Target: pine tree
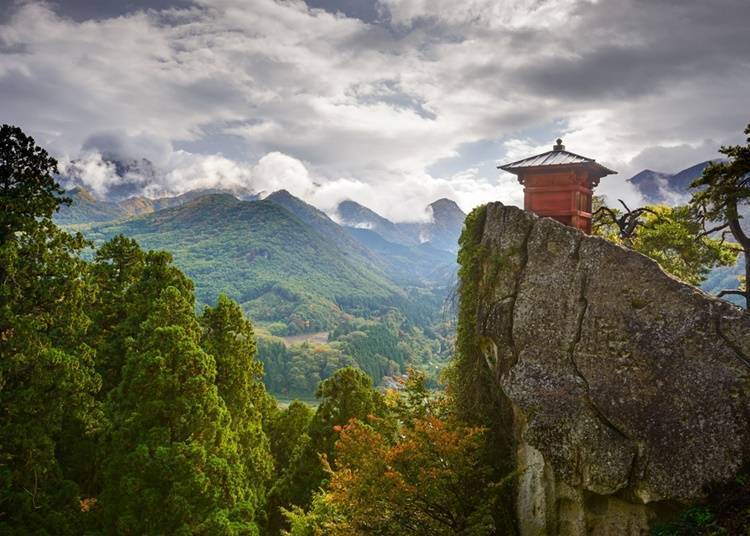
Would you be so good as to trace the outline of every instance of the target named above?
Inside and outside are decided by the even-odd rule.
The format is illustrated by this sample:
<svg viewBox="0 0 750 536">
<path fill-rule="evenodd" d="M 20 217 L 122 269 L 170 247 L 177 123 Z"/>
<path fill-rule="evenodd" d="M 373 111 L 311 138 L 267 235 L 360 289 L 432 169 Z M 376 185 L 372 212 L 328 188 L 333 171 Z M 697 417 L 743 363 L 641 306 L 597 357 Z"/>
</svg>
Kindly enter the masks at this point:
<svg viewBox="0 0 750 536">
<path fill-rule="evenodd" d="M 95 293 L 85 265 L 79 255 L 86 243 L 80 235 L 72 236 L 61 231 L 51 222 L 51 216 L 62 201 L 59 197 L 61 190 L 53 178 L 57 163 L 17 128 L 4 125 L 0 132 L 0 326 L 0 533 L 68 534 L 77 531 L 80 512 L 78 485 L 67 476 L 59 457 L 62 431 L 72 423 L 83 432 L 90 433 L 102 423 L 93 396 L 99 387 L 99 378 L 93 369 L 93 350 L 82 342 L 90 321 L 85 312 Z"/>
<path fill-rule="evenodd" d="M 101 499 L 105 531 L 123 534 L 254 534 L 258 531 L 253 520 L 256 497 L 248 492 L 237 434 L 231 429 L 231 417 L 216 387 L 216 367 L 214 358 L 199 347 L 201 329 L 193 311 L 193 303 L 174 287 L 167 287 L 160 294 L 136 338 L 130 343 L 120 385 L 112 396 L 113 420 L 104 474 L 105 484 Z"/>
<path fill-rule="evenodd" d="M 249 492 L 255 499 L 255 509 L 259 510 L 265 494 L 265 485 L 270 481 L 273 465 L 268 442 L 262 424 L 271 402 L 262 382 L 263 370 L 262 364 L 256 359 L 256 345 L 251 323 L 246 319 L 236 303 L 222 294 L 215 308 L 206 307 L 201 318 L 203 330 L 201 344 L 204 350 L 215 358 L 216 366 L 216 385 L 230 415 L 232 431 L 237 434 L 242 464 L 245 468 L 245 478 Z"/>
<path fill-rule="evenodd" d="M 691 187 L 697 189 L 690 203 L 699 210 L 705 221 L 713 225 L 708 231 L 716 233 L 727 229 L 737 243 L 745 261 L 745 274 L 740 280 L 740 286 L 736 289 L 727 289 L 720 291 L 719 296 L 732 295 L 744 298 L 746 308 L 750 309 L 750 232 L 747 225 L 743 222 L 742 209 L 750 207 L 750 124 L 743 130 L 746 137 L 746 145 L 722 146 L 719 152 L 726 157 L 727 161 L 716 162 L 709 165 L 704 171 L 701 177 L 692 183 Z"/>
</svg>

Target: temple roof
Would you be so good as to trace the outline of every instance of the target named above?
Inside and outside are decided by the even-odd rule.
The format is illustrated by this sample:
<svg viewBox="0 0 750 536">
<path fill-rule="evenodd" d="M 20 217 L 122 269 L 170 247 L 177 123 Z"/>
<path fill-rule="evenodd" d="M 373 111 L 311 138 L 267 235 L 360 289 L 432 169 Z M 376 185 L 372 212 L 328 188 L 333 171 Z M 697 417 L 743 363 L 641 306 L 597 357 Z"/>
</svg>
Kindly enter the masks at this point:
<svg viewBox="0 0 750 536">
<path fill-rule="evenodd" d="M 599 164 L 593 159 L 582 156 L 565 150 L 562 140 L 558 139 L 556 144 L 551 151 L 506 164 L 497 166 L 498 168 L 509 172 L 516 173 L 527 168 L 532 168 L 556 166 L 581 165 L 593 165 L 603 175 L 617 174 L 617 172 Z"/>
</svg>

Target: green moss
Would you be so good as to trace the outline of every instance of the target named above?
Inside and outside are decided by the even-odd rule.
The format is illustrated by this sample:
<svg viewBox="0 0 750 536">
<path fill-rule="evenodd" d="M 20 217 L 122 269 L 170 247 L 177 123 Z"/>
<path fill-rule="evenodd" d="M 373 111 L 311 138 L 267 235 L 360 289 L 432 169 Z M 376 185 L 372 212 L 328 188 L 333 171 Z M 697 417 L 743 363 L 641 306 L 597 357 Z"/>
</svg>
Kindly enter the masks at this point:
<svg viewBox="0 0 750 536">
<path fill-rule="evenodd" d="M 490 285 L 483 289 L 483 277 L 489 272 L 496 276 L 510 266 L 507 256 L 491 255 L 481 243 L 486 217 L 486 205 L 477 208 L 467 216 L 459 243 L 459 305 L 455 356 L 445 375 L 449 386 L 449 393 L 459 415 L 465 422 L 487 428 L 484 459 L 498 481 L 515 471 L 514 448 L 510 407 L 488 368 L 481 347 L 481 340 L 477 326 L 478 308 L 483 292 L 492 290 Z M 488 493 L 488 500 L 494 501 L 493 516 L 498 527 L 503 527 L 503 534 L 516 534 L 512 486 L 501 486 Z"/>
</svg>

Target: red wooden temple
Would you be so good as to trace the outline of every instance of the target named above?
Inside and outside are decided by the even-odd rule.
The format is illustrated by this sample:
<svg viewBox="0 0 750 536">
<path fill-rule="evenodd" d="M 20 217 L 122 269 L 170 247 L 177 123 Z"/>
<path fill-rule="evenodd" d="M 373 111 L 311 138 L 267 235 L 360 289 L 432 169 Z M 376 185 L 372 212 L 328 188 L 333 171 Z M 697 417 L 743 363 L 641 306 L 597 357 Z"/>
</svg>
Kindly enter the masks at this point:
<svg viewBox="0 0 750 536">
<path fill-rule="evenodd" d="M 618 173 L 599 164 L 595 160 L 566 151 L 561 139 L 557 139 L 552 151 L 533 156 L 497 167 L 518 176 L 518 180 L 524 187 L 524 209 L 540 216 L 550 217 L 565 224 L 581 230 L 587 234 L 591 232 L 592 204 L 592 193 L 602 177 Z"/>
</svg>

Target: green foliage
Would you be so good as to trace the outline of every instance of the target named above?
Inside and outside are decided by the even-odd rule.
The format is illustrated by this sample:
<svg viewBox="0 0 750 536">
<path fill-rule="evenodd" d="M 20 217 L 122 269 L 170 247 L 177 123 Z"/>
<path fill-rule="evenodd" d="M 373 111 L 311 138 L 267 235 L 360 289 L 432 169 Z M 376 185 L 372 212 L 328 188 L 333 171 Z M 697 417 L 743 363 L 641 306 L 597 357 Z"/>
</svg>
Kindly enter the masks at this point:
<svg viewBox="0 0 750 536">
<path fill-rule="evenodd" d="M 407 363 L 413 366 L 432 363 L 439 348 L 434 341 L 428 341 L 420 330 L 406 321 L 403 315 L 395 311 L 389 311 L 386 315 L 376 320 L 353 319 L 342 323 L 331 333 L 329 339 L 338 344 L 344 353 L 353 357 L 359 367 L 378 383 L 383 376 L 399 374 L 404 372 Z"/>
<path fill-rule="evenodd" d="M 215 383 L 216 367 L 214 358 L 199 347 L 201 330 L 193 311 L 193 304 L 174 287 L 167 287 L 160 294 L 141 329 L 141 333 L 129 347 L 120 385 L 113 396 L 113 420 L 104 469 L 105 483 L 101 497 L 102 515 L 106 531 L 130 534 L 155 533 L 191 533 L 217 531 L 222 534 L 243 534 L 256 532 L 254 517 L 259 499 L 243 478 L 247 472 L 238 434 L 231 427 L 232 417 L 220 395 Z"/>
<path fill-rule="evenodd" d="M 220 293 L 236 297 L 250 317 L 257 321 L 283 321 L 288 327 L 287 333 L 309 332 L 332 328 L 343 315 L 342 309 L 386 302 L 390 297 L 402 295 L 402 291 L 358 255 L 346 255 L 334 244 L 326 240 L 279 205 L 267 201 L 251 202 L 240 201 L 229 195 L 207 195 L 184 205 L 120 223 L 96 228 L 90 231 L 90 237 L 98 240 L 120 234 L 135 238 L 147 248 L 167 249 L 173 253 L 176 263 L 195 282 L 198 301 L 205 304 L 215 303 Z"/>
<path fill-rule="evenodd" d="M 118 235 L 100 247 L 95 253 L 92 271 L 99 290 L 99 298 L 92 308 L 93 325 L 89 332 L 92 347 L 97 348 L 97 369 L 104 379 L 102 392 L 105 396 L 120 383 L 128 341 L 139 334 L 142 322 L 146 320 L 155 299 L 165 287 L 173 286 L 187 300 L 194 303 L 192 282 L 172 264 L 172 257 L 166 252 L 143 252 L 135 241 Z"/>
<path fill-rule="evenodd" d="M 70 199 L 60 197 L 63 192 L 53 177 L 57 172 L 57 162 L 43 149 L 35 144 L 34 139 L 24 134 L 20 128 L 4 124 L 0 128 L 0 207 L 0 244 L 4 244 L 12 238 L 13 233 L 32 231 L 36 229 L 39 220 L 49 221 L 54 213 L 62 203 L 70 203 Z"/>
<path fill-rule="evenodd" d="M 726 484 L 708 490 L 708 497 L 704 500 L 687 508 L 674 520 L 670 522 L 656 524 L 652 529 L 652 536 L 730 536 L 747 534 L 750 526 L 750 473 L 746 466 L 734 479 Z"/>
<path fill-rule="evenodd" d="M 483 249 L 480 243 L 487 208 L 483 206 L 475 209 L 467 216 L 463 232 L 459 241 L 459 305 L 455 355 L 446 373 L 449 393 L 455 404 L 459 416 L 467 422 L 485 426 L 492 420 L 494 393 L 497 389 L 492 384 L 478 342 L 476 321 L 477 313 L 476 309 L 480 299 L 482 271 Z M 496 261 L 495 265 L 502 264 Z"/>
<path fill-rule="evenodd" d="M 439 333 L 428 327 L 436 319 L 427 300 L 437 301 L 439 292 L 411 290 L 408 296 L 355 255 L 349 258 L 270 202 L 250 204 L 219 196 L 99 232 L 99 248 L 83 255 L 89 242 L 61 231 L 50 221 L 61 191 L 52 178 L 55 163 L 17 129 L 3 129 L 0 193 L 10 210 L 2 215 L 3 234 L 0 248 L 0 534 L 259 534 L 261 525 L 274 535 L 282 525 L 282 508 L 306 507 L 330 475 L 323 463 L 336 463 L 340 433 L 353 421 L 364 423 L 387 445 L 392 445 L 400 426 L 417 448 L 403 466 L 410 475 L 417 467 L 435 469 L 443 462 L 438 449 L 451 446 L 450 461 L 467 453 L 472 461 L 478 435 L 451 428 L 451 441 L 441 442 L 418 423 L 437 417 L 426 384 L 449 349 L 447 329 Z M 226 290 L 242 296 L 245 310 L 266 308 L 269 320 L 284 320 L 287 332 L 334 327 L 329 343 L 286 346 L 279 338 L 263 337 L 259 343 L 240 306 L 221 294 Z M 115 233 L 118 229 L 177 247 L 175 258 L 198 273 L 200 302 L 217 302 L 197 316 L 193 283 L 164 251 L 143 251 L 135 240 Z M 320 404 L 315 412 L 298 401 L 280 411 L 265 391 L 258 349 L 266 364 L 269 385 L 309 394 L 316 386 Z M 412 365 L 428 372 L 409 374 L 406 396 L 395 404 L 372 386 L 385 374 L 399 374 Z M 434 481 L 421 480 L 423 487 L 440 495 L 454 476 L 444 475 Z M 330 516 L 316 498 L 313 511 Z M 231 265 L 215 260 L 228 251 Z M 481 474 L 494 475 L 494 469 L 476 468 Z M 267 493 L 275 469 L 277 478 Z"/>
<path fill-rule="evenodd" d="M 142 251 L 135 241 L 118 236 L 94 252 L 93 262 L 83 261 L 84 238 L 64 233 L 53 224 L 50 215 L 61 202 L 59 186 L 53 181 L 54 162 L 17 129 L 3 127 L 0 142 L 0 193 L 3 203 L 0 251 L 0 483 L 0 534 L 79 534 L 85 531 L 128 534 L 154 533 L 257 534 L 264 507 L 265 493 L 273 463 L 263 427 L 274 407 L 261 382 L 262 367 L 255 358 L 254 334 L 238 305 L 223 297 L 197 320 L 192 282 L 173 265 L 169 253 Z"/>
<path fill-rule="evenodd" d="M 750 123 L 744 131 L 747 138 L 747 145 L 722 146 L 719 152 L 726 157 L 726 160 L 712 163 L 705 169 L 701 177 L 694 181 L 691 186 L 699 190 L 693 195 L 692 203 L 701 209 L 706 218 L 712 221 L 726 222 L 740 219 L 739 206 L 750 202 Z"/>
<path fill-rule="evenodd" d="M 0 493 L 0 533 L 75 534 L 79 521 L 78 486 L 67 474 L 59 452 L 64 431 L 70 426 L 90 435 L 97 429 L 99 412 L 93 396 L 99 387 L 99 378 L 94 370 L 92 349 L 81 341 L 90 321 L 86 313 L 94 292 L 86 267 L 79 254 L 85 244 L 81 236 L 70 236 L 56 228 L 49 217 L 61 201 L 57 196 L 61 191 L 54 181 L 55 161 L 17 128 L 4 125 L 0 130 L 0 324 Z"/>
<path fill-rule="evenodd" d="M 206 307 L 200 320 L 203 328 L 201 343 L 204 350 L 215 357 L 216 367 L 216 384 L 230 414 L 232 431 L 237 434 L 241 457 L 246 469 L 245 481 L 258 484 L 255 494 L 259 496 L 270 478 L 273 468 L 269 445 L 262 426 L 269 408 L 268 396 L 262 383 L 263 366 L 256 358 L 256 345 L 252 326 L 236 303 L 222 295 L 214 308 Z"/>
<path fill-rule="evenodd" d="M 295 400 L 285 409 L 275 414 L 270 423 L 268 434 L 276 472 L 280 474 L 286 470 L 304 434 L 306 434 L 314 412 L 307 404 Z"/>
<path fill-rule="evenodd" d="M 296 508 L 286 513 L 292 535 L 320 534 L 333 535 L 381 534 L 386 535 L 416 534 L 481 535 L 498 533 L 491 513 L 495 494 L 492 490 L 503 485 L 508 479 L 498 482 L 491 481 L 492 468 L 481 462 L 483 446 L 483 429 L 468 427 L 455 419 L 441 397 L 431 397 L 424 384 L 424 377 L 417 374 L 409 377 L 404 390 L 394 403 L 399 419 L 396 433 L 377 419 L 370 419 L 369 425 L 353 418 L 346 426 L 336 428 L 339 433 L 335 447 L 335 462 L 324 459 L 330 482 L 315 497 L 307 514 Z"/>
<path fill-rule="evenodd" d="M 348 366 L 355 366 L 366 372 L 376 384 L 384 377 L 403 374 L 408 367 L 420 368 L 428 373 L 429 380 L 435 385 L 438 373 L 446 359 L 451 348 L 444 337 L 432 331 L 418 327 L 410 322 L 399 312 L 389 309 L 383 316 L 371 319 L 353 318 L 341 323 L 331 332 L 327 343 L 307 342 L 287 345 L 282 338 L 262 336 L 258 339 L 260 359 L 265 366 L 265 383 L 269 391 L 288 397 L 311 397 L 320 382 L 330 377 L 336 370 Z"/>
<path fill-rule="evenodd" d="M 353 418 L 364 421 L 372 416 L 387 420 L 389 413 L 383 396 L 372 387 L 372 381 L 363 371 L 347 367 L 336 372 L 333 376 L 321 383 L 316 393 L 320 403 L 305 435 L 300 436 L 288 466 L 275 483 L 269 498 L 269 530 L 271 534 L 277 533 L 282 525 L 281 508 L 288 509 L 294 506 L 305 508 L 309 506 L 313 494 L 324 482 L 326 474 L 320 460 L 322 455 L 331 460 L 335 459 L 334 446 L 337 436 L 336 428 L 344 425 Z"/>
<path fill-rule="evenodd" d="M 731 266 L 736 262 L 737 254 L 736 247 L 720 239 L 704 236 L 700 219 L 694 208 L 687 206 L 678 206 L 654 205 L 646 207 L 647 211 L 642 213 L 633 236 L 623 239 L 618 233 L 617 225 L 608 220 L 598 220 L 594 226 L 594 233 L 617 243 L 622 244 L 655 260 L 666 271 L 684 281 L 697 286 L 705 281 L 711 271 L 716 267 Z M 619 217 L 622 213 L 617 209 L 609 209 Z"/>
<path fill-rule="evenodd" d="M 258 338 L 259 356 L 265 368 L 264 382 L 270 392 L 288 397 L 296 396 L 306 398 L 313 397 L 318 384 L 331 376 L 338 370 L 345 367 L 355 365 L 355 361 L 350 355 L 344 354 L 341 348 L 337 345 L 310 343 L 308 342 L 287 346 L 284 340 L 276 337 L 261 336 Z"/>
<path fill-rule="evenodd" d="M 490 479 L 499 481 L 515 470 L 515 446 L 509 432 L 512 428 L 512 419 L 509 404 L 503 397 L 501 390 L 493 382 L 493 376 L 480 349 L 477 322 L 478 313 L 477 308 L 483 293 L 487 291 L 482 285 L 486 252 L 481 244 L 486 214 L 486 205 L 475 209 L 467 216 L 462 234 L 459 241 L 459 303 L 455 354 L 444 375 L 448 385 L 447 393 L 458 419 L 464 423 L 485 428 L 484 441 L 479 456 L 481 463 L 491 469 Z M 486 500 L 493 503 L 492 516 L 497 527 L 502 527 L 509 534 L 515 533 L 512 491 L 506 487 L 489 489 Z M 503 259 L 493 259 L 489 269 L 498 270 L 503 264 Z"/>
</svg>

